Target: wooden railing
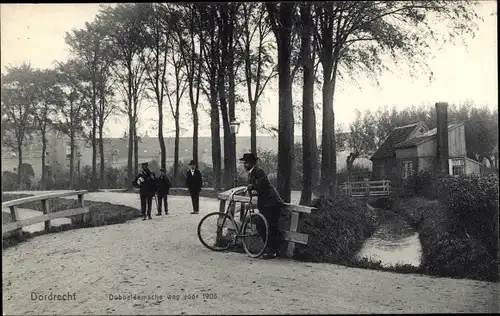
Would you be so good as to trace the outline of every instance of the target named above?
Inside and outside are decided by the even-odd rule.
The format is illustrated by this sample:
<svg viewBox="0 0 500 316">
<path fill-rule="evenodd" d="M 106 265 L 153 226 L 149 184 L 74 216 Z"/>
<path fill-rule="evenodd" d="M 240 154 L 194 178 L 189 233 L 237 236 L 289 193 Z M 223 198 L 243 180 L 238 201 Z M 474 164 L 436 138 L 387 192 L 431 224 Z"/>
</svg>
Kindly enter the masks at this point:
<svg viewBox="0 0 500 316">
<path fill-rule="evenodd" d="M 344 192 L 349 195 L 353 197 L 369 197 L 390 196 L 391 192 L 391 182 L 388 180 L 382 180 L 378 181 L 368 181 L 352 182 L 348 182 L 344 183 L 343 188 Z"/>
<path fill-rule="evenodd" d="M 310 214 L 314 212 L 316 208 L 305 206 L 288 203 L 285 203 L 284 209 L 291 212 L 290 224 L 288 228 L 284 228 L 280 229 L 284 240 L 288 241 L 287 256 L 292 258 L 296 243 L 308 245 L 309 235 L 298 232 L 298 226 L 301 214 Z M 219 195 L 220 205 L 219 212 L 225 212 L 226 203 L 233 191 L 237 191 L 246 187 L 237 187 L 221 193 Z M 243 217 L 245 206 L 245 204 L 250 202 L 250 197 L 242 195 L 236 195 L 232 197 L 234 201 L 240 204 L 239 211 L 240 209 L 240 221 L 243 221 Z M 258 197 L 254 197 L 252 200 L 252 204 L 255 209 L 257 209 L 257 203 Z M 236 209 L 236 205 L 231 211 L 233 216 Z"/>
<path fill-rule="evenodd" d="M 9 201 L 2 203 L 2 208 L 10 208 L 10 213 L 12 218 L 12 222 L 4 225 L 2 225 L 2 235 L 13 230 L 18 236 L 22 236 L 22 227 L 28 226 L 42 222 L 45 222 L 45 232 L 49 232 L 51 227 L 50 221 L 53 219 L 66 217 L 70 216 L 81 215 L 81 221 L 84 225 L 87 220 L 87 215 L 89 211 L 89 208 L 84 206 L 84 196 L 87 192 L 85 189 L 80 191 L 58 193 L 52 193 L 22 198 Z M 78 195 L 78 207 L 73 209 L 51 212 L 49 200 L 69 196 L 73 196 Z M 20 205 L 32 202 L 36 202 L 40 201 L 42 204 L 43 215 L 28 218 L 20 220 L 17 208 Z"/>
</svg>

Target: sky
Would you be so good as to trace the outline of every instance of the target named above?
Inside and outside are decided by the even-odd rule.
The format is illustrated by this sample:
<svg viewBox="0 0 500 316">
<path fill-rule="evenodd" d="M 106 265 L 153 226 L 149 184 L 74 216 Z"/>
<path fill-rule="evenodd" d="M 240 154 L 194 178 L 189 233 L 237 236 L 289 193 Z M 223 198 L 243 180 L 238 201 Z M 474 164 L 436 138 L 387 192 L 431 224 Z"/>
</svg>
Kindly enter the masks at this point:
<svg viewBox="0 0 500 316">
<path fill-rule="evenodd" d="M 427 61 L 433 73 L 433 80 L 429 81 L 429 75 L 424 73 L 412 77 L 408 75 L 404 68 L 392 67 L 392 71 L 382 73 L 378 78 L 380 85 L 376 85 L 362 74 L 349 81 L 341 82 L 335 96 L 334 109 L 337 123 L 347 126 L 355 119 L 354 110 L 376 109 L 382 106 L 394 106 L 399 110 L 409 106 L 423 104 L 431 106 L 437 102 L 444 101 L 451 104 L 472 101 L 476 104 L 484 104 L 492 108 L 498 108 L 497 41 L 497 15 L 491 13 L 496 12 L 496 1 L 482 1 L 477 13 L 485 20 L 477 22 L 479 28 L 474 38 L 465 38 L 463 43 L 447 44 L 435 50 L 432 58 Z M 20 65 L 24 62 L 29 62 L 35 68 L 52 68 L 55 61 L 65 61 L 70 57 L 68 48 L 64 41 L 65 32 L 84 27 L 85 22 L 91 22 L 99 11 L 99 4 L 1 4 L 1 69 L 4 74 L 6 66 Z M 260 115 L 265 126 L 278 126 L 278 90 L 276 81 L 270 84 L 262 96 Z M 152 105 L 144 104 L 139 123 L 139 136 L 147 132 L 151 136 L 157 134 L 157 111 Z M 127 117 L 113 116 L 110 121 L 106 137 L 121 137 L 127 128 Z M 200 105 L 200 136 L 210 136 L 209 115 L 203 110 L 209 107 L 204 99 Z M 181 114 L 181 135 L 189 137 L 192 133 L 192 125 L 190 119 L 190 109 L 187 102 Z M 241 122 L 239 135 L 250 136 L 249 115 L 237 111 L 237 120 Z M 164 133 L 168 136 L 173 136 L 173 119 L 168 108 L 164 111 L 165 121 Z M 315 93 L 315 101 L 321 105 L 321 91 Z M 300 90 L 294 102 L 301 102 Z M 296 127 L 295 135 L 300 135 L 300 128 Z M 244 85 L 240 93 L 247 94 Z M 264 131 L 258 134 L 269 134 Z"/>
</svg>

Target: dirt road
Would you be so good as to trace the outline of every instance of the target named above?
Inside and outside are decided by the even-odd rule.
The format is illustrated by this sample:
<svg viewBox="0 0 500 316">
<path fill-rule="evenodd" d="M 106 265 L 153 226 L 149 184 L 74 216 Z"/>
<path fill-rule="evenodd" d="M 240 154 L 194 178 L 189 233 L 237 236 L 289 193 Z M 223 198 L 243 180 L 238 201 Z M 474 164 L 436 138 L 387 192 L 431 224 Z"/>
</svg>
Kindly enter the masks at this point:
<svg viewBox="0 0 500 316">
<path fill-rule="evenodd" d="M 219 208 L 216 200 L 200 198 L 201 215 L 192 215 L 189 197 L 172 196 L 169 202 L 172 215 L 159 217 L 148 221 L 136 220 L 122 224 L 77 230 L 41 236 L 12 248 L 3 251 L 3 314 L 62 314 L 66 315 L 99 314 L 266 314 L 369 313 L 418 313 L 499 312 L 499 285 L 494 283 L 400 274 L 342 267 L 337 265 L 304 263 L 285 259 L 273 260 L 252 259 L 243 254 L 212 252 L 201 245 L 196 236 L 196 226 L 203 215 Z M 114 193 L 92 193 L 85 196 L 87 200 L 103 201 L 136 207 L 138 203 L 136 194 Z M 65 295 L 66 300 L 50 300 L 50 293 Z M 130 299 L 118 300 L 118 294 Z M 145 300 L 141 295 L 150 295 Z"/>
</svg>

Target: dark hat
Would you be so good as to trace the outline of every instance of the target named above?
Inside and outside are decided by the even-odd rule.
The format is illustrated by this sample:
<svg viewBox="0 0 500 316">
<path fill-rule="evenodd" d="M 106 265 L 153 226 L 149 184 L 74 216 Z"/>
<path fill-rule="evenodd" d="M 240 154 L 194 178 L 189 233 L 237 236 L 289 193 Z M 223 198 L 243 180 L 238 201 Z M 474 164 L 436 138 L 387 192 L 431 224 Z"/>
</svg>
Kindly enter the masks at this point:
<svg viewBox="0 0 500 316">
<path fill-rule="evenodd" d="M 258 160 L 259 158 L 254 155 L 255 154 L 249 153 L 244 153 L 242 158 L 238 159 L 241 161 L 246 162 L 251 161 L 249 162 L 254 162 Z"/>
<path fill-rule="evenodd" d="M 141 166 L 146 167 L 148 167 L 148 162 L 143 162 L 141 165 Z"/>
<path fill-rule="evenodd" d="M 192 159 L 188 165 L 196 165 L 195 161 L 193 160 Z"/>
<path fill-rule="evenodd" d="M 165 168 L 160 168 L 161 173 L 162 172 L 165 172 Z"/>
</svg>

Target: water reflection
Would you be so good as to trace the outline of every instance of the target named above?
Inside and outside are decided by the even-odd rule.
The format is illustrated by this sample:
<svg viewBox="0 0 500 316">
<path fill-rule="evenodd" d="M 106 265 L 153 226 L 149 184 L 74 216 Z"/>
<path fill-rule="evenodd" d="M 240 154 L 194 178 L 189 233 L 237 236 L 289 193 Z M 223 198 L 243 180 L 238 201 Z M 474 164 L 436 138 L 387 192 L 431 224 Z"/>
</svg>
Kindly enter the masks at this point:
<svg viewBox="0 0 500 316">
<path fill-rule="evenodd" d="M 381 261 L 381 265 L 386 267 L 407 264 L 418 267 L 421 261 L 421 252 L 422 250 L 418 234 L 403 220 L 396 216 L 389 216 L 382 221 L 373 235 L 365 241 L 362 248 L 355 257 L 357 259 L 365 258 L 372 262 Z"/>
</svg>

